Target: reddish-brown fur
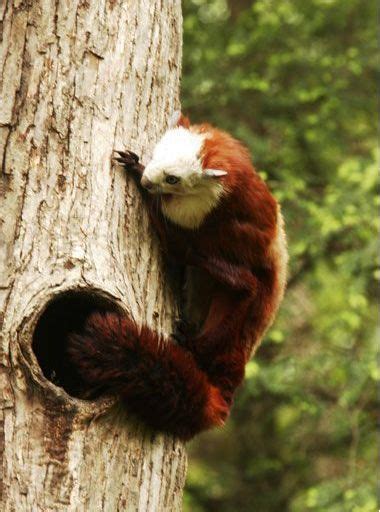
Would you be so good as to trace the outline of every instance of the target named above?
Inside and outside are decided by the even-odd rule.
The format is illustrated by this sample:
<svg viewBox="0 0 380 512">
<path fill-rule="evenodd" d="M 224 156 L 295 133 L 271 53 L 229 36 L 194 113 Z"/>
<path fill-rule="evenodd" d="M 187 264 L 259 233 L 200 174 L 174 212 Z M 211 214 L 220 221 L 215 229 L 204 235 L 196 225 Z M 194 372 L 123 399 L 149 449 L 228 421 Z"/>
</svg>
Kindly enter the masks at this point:
<svg viewBox="0 0 380 512">
<path fill-rule="evenodd" d="M 204 324 L 198 334 L 186 337 L 183 347 L 170 340 L 163 341 L 154 331 L 145 326 L 140 329 L 130 320 L 112 312 L 105 315 L 95 314 L 90 317 L 83 333 L 73 335 L 70 341 L 70 353 L 82 376 L 89 386 L 103 386 L 111 391 L 119 393 L 128 409 L 154 428 L 188 439 L 200 431 L 223 423 L 228 415 L 235 389 L 243 381 L 245 364 L 272 319 L 283 291 L 279 283 L 280 261 L 273 255 L 272 246 L 279 228 L 277 203 L 251 164 L 249 154 L 245 147 L 226 133 L 205 124 L 189 128 L 194 131 L 210 134 L 205 142 L 202 155 L 203 168 L 224 169 L 228 174 L 220 178 L 225 192 L 219 203 L 196 230 L 184 229 L 164 218 L 156 203 L 160 198 L 148 198 L 152 220 L 157 229 L 164 250 L 168 257 L 180 263 L 200 268 L 215 282 L 214 291 Z M 121 160 L 128 170 L 140 175 L 144 169 L 132 153 L 122 153 Z M 188 120 L 182 116 L 179 123 L 187 127 Z"/>
</svg>

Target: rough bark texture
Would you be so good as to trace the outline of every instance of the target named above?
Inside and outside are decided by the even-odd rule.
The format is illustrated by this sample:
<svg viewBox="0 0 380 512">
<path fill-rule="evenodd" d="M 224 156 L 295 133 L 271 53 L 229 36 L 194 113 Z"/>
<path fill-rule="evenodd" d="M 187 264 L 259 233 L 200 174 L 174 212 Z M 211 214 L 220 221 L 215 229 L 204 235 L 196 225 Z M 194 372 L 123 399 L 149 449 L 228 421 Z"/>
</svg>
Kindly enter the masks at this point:
<svg viewBox="0 0 380 512">
<path fill-rule="evenodd" d="M 171 438 L 149 432 L 118 409 L 111 397 L 89 402 L 73 397 L 44 377 L 32 347 L 34 328 L 49 302 L 67 290 L 86 290 L 128 311 L 140 322 L 146 322 L 164 332 L 170 331 L 174 308 L 173 293 L 166 283 L 157 245 L 134 183 L 127 179 L 121 168 L 111 164 L 111 150 L 129 147 L 147 159 L 154 143 L 165 128 L 168 116 L 177 107 L 181 49 L 181 0 L 3 0 L 0 7 L 0 161 L 2 165 L 0 227 L 0 426 L 1 490 L 0 510 L 5 511 L 180 511 L 186 466 L 184 447 Z M 61 339 L 51 335 L 44 350 L 52 350 Z M 61 330 L 58 320 L 53 329 Z"/>
</svg>

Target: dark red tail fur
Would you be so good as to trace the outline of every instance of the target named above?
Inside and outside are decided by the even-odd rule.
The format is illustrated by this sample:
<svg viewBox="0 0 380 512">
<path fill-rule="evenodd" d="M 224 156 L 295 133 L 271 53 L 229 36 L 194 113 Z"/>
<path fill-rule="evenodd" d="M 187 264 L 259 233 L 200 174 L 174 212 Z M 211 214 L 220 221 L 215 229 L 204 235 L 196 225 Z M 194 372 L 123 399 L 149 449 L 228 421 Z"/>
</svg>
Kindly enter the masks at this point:
<svg viewBox="0 0 380 512">
<path fill-rule="evenodd" d="M 200 369 L 192 354 L 188 351 L 170 340 L 165 341 L 152 330 L 147 327 L 138 328 L 132 320 L 114 313 L 95 313 L 90 316 L 82 333 L 71 335 L 69 343 L 69 354 L 89 389 L 97 389 L 102 388 L 119 395 L 125 404 L 127 409 L 155 429 L 176 435 L 186 441 L 199 432 L 217 425 L 222 425 L 228 415 L 231 399 L 231 394 L 228 388 L 237 386 L 227 382 L 225 397 L 222 388 L 211 383 L 206 373 Z"/>
</svg>

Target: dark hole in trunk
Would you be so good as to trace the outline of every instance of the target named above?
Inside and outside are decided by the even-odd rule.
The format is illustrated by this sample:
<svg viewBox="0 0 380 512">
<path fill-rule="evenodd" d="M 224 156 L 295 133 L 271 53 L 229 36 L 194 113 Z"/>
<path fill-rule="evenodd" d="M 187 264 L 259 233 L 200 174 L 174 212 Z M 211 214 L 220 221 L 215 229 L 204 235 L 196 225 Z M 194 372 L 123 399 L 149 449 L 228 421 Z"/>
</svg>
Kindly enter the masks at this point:
<svg viewBox="0 0 380 512">
<path fill-rule="evenodd" d="M 101 394 L 100 390 L 95 396 L 92 392 L 91 396 L 86 393 L 86 387 L 77 372 L 67 353 L 67 343 L 70 333 L 81 331 L 89 315 L 94 312 L 121 312 L 119 308 L 109 300 L 92 292 L 84 292 L 68 292 L 61 295 L 51 301 L 39 319 L 34 332 L 32 346 L 40 366 L 45 377 L 57 386 L 62 387 L 70 396 L 86 399 L 93 399 Z"/>
</svg>

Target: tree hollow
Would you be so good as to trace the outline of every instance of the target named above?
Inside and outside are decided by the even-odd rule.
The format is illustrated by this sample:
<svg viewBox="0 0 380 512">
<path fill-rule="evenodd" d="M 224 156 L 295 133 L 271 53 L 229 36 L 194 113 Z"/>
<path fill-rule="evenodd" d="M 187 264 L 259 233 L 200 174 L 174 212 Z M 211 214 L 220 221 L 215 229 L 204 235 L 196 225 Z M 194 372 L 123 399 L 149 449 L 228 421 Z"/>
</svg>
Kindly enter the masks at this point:
<svg viewBox="0 0 380 512">
<path fill-rule="evenodd" d="M 109 312 L 120 312 L 120 308 L 110 300 L 93 291 L 71 291 L 60 294 L 50 301 L 38 320 L 33 334 L 32 347 L 42 372 L 47 379 L 57 386 L 61 387 L 71 396 L 84 399 L 95 399 L 100 393 L 90 396 L 86 394 L 84 385 L 70 360 L 67 350 L 68 339 L 71 333 L 83 331 L 86 320 L 90 314 L 96 312 L 104 313 Z"/>
</svg>

